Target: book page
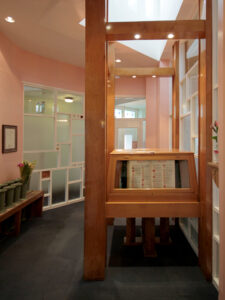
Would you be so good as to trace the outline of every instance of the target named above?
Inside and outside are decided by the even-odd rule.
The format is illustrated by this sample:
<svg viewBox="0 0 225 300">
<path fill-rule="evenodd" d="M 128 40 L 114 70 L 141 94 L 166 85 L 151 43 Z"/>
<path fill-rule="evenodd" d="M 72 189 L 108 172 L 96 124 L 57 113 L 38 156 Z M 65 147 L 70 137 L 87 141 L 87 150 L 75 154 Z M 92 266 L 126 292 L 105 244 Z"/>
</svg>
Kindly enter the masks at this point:
<svg viewBox="0 0 225 300">
<path fill-rule="evenodd" d="M 162 165 L 163 179 L 163 188 L 175 188 L 175 161 L 173 160 L 164 160 L 166 161 L 161 161 Z"/>
<path fill-rule="evenodd" d="M 162 188 L 163 186 L 163 178 L 162 165 L 162 161 L 157 160 L 153 160 L 151 164 L 151 174 L 152 188 Z"/>
<path fill-rule="evenodd" d="M 128 169 L 127 167 L 128 173 L 127 171 L 128 177 L 128 188 L 151 188 L 151 162 L 149 161 L 128 161 Z"/>
</svg>

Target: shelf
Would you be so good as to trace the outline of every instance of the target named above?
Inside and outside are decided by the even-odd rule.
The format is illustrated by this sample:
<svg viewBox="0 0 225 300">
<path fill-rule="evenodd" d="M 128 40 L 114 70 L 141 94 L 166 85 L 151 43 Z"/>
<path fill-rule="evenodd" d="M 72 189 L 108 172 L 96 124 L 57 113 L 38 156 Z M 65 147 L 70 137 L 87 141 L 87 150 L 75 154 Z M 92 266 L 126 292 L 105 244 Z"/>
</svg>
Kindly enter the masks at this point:
<svg viewBox="0 0 225 300">
<path fill-rule="evenodd" d="M 198 61 L 196 61 L 196 63 L 190 68 L 186 74 L 187 76 L 191 75 L 189 74 L 192 73 L 194 69 L 198 67 Z"/>
<path fill-rule="evenodd" d="M 194 98 L 194 97 L 198 96 L 198 91 L 194 92 L 190 97 L 190 98 Z"/>
</svg>

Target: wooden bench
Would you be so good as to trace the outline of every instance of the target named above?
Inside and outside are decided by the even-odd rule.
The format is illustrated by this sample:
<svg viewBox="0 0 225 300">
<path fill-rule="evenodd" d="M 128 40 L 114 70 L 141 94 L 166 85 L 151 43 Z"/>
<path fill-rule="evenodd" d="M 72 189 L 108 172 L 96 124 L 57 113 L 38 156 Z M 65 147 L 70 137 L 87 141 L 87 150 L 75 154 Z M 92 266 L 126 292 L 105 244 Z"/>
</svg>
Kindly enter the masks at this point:
<svg viewBox="0 0 225 300">
<path fill-rule="evenodd" d="M 44 192 L 42 191 L 32 191 L 28 193 L 26 198 L 21 201 L 16 202 L 13 206 L 8 208 L 4 211 L 0 213 L 0 224 L 7 219 L 12 216 L 14 216 L 15 228 L 14 233 L 16 236 L 19 235 L 21 226 L 21 222 L 22 210 L 27 207 L 30 207 L 31 217 L 35 216 L 36 217 L 41 217 L 42 213 L 43 204 L 44 198 Z"/>
</svg>

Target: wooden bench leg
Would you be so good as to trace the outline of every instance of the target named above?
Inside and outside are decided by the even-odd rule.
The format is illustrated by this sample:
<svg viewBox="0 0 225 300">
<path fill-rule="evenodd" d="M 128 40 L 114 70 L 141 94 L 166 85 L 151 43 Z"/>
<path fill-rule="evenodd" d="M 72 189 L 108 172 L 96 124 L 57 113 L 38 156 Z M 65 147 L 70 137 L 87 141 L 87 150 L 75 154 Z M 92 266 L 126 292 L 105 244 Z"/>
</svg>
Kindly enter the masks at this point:
<svg viewBox="0 0 225 300">
<path fill-rule="evenodd" d="M 135 243 L 135 218 L 127 218 L 126 221 L 126 245 L 131 245 Z"/>
<path fill-rule="evenodd" d="M 20 232 L 21 224 L 21 217 L 22 211 L 20 210 L 14 215 L 15 227 L 15 232 L 14 232 L 16 236 L 18 236 Z"/>
<path fill-rule="evenodd" d="M 169 244 L 169 218 L 160 218 L 160 243 L 163 244 Z"/>
<path fill-rule="evenodd" d="M 35 200 L 35 203 L 32 205 L 34 205 L 34 209 L 33 213 L 35 217 L 40 217 L 42 216 L 42 212 L 44 197 L 39 198 L 36 202 Z"/>
<path fill-rule="evenodd" d="M 149 257 L 156 257 L 157 255 L 155 248 L 155 219 L 153 218 L 144 218 L 142 219 L 143 235 L 143 242 L 144 252 L 144 256 Z"/>
</svg>

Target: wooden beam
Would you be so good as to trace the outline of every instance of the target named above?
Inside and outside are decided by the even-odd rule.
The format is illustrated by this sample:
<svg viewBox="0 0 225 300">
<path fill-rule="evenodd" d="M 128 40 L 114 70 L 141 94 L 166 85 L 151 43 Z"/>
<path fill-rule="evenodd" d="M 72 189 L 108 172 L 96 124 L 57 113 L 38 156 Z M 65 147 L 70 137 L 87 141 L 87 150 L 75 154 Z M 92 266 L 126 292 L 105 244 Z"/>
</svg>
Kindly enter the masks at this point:
<svg viewBox="0 0 225 300">
<path fill-rule="evenodd" d="M 164 67 L 166 68 L 115 68 L 114 71 L 115 75 L 121 76 L 125 76 L 130 77 L 133 75 L 135 75 L 139 77 L 146 77 L 156 75 L 154 76 L 161 77 L 169 77 L 174 76 L 175 73 L 174 68 L 168 68 Z"/>
<path fill-rule="evenodd" d="M 135 22 L 120 22 L 106 23 L 106 38 L 108 41 L 129 40 L 134 40 L 134 35 L 138 33 L 141 35 L 141 39 L 145 40 L 168 39 L 168 33 L 174 33 L 174 39 L 188 39 L 205 38 L 205 20 L 177 20 L 175 21 L 157 21 Z"/>
<path fill-rule="evenodd" d="M 89 280 L 100 280 L 104 279 L 105 272 L 106 244 L 105 200 L 106 198 L 106 143 L 105 117 L 106 113 L 105 105 L 106 93 L 106 68 L 105 25 L 104 21 L 105 15 L 105 0 L 86 0 L 86 53 L 85 76 L 85 114 L 86 118 L 85 123 L 85 174 L 86 178 L 85 209 L 85 225 L 84 248 L 84 279 Z"/>
<path fill-rule="evenodd" d="M 199 189 L 201 208 L 201 212 L 199 228 L 199 259 L 200 265 L 207 279 L 211 281 L 212 269 L 212 180 L 211 171 L 207 163 L 212 160 L 212 131 L 210 127 L 212 123 L 212 0 L 206 0 L 206 48 L 203 41 L 200 42 L 199 69 L 199 123 Z"/>
<path fill-rule="evenodd" d="M 179 43 L 178 41 L 174 43 L 173 48 L 173 64 L 175 72 L 175 76 L 173 77 L 172 88 L 172 147 L 175 149 L 179 149 L 179 100 Z"/>
<path fill-rule="evenodd" d="M 153 203 L 139 202 L 130 203 L 126 202 L 106 202 L 106 218 L 113 217 L 135 218 L 138 217 L 169 217 L 199 217 L 200 213 L 200 203 L 198 202 L 151 202 Z"/>
</svg>

